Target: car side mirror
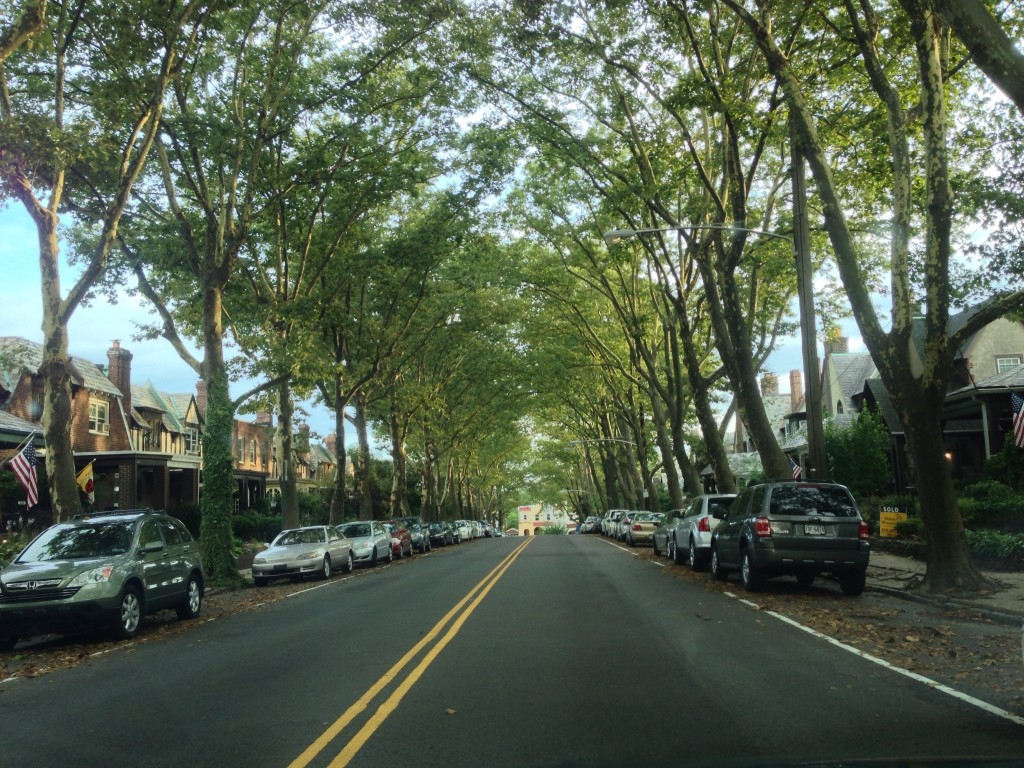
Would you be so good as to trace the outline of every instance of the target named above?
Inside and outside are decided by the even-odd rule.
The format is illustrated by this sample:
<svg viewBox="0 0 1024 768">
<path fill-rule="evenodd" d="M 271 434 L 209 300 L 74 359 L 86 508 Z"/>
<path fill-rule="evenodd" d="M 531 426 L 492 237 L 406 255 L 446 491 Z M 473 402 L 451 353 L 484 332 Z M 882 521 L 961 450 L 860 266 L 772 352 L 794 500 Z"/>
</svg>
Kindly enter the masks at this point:
<svg viewBox="0 0 1024 768">
<path fill-rule="evenodd" d="M 140 548 L 140 552 L 143 554 L 146 554 L 154 552 L 158 552 L 164 550 L 165 546 L 162 542 L 152 542 L 145 545 Z"/>
</svg>

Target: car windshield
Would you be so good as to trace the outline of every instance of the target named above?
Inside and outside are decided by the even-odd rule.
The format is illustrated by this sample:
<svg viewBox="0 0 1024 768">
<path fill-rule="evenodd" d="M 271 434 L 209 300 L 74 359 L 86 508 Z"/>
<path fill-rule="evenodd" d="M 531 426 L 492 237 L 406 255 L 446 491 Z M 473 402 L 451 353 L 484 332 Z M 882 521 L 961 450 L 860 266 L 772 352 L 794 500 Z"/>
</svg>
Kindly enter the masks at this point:
<svg viewBox="0 0 1024 768">
<path fill-rule="evenodd" d="M 771 495 L 770 510 L 771 515 L 822 515 L 838 517 L 858 517 L 858 511 L 848 492 L 842 486 L 798 485 L 781 485 L 774 488 Z"/>
<path fill-rule="evenodd" d="M 28 562 L 90 558 L 120 555 L 126 553 L 131 547 L 134 525 L 132 520 L 84 525 L 60 525 L 54 526 L 43 533 L 32 543 L 18 559 L 20 563 Z"/>
<path fill-rule="evenodd" d="M 351 538 L 354 537 L 362 537 L 371 535 L 370 525 L 366 524 L 355 524 L 351 525 L 346 525 L 340 529 L 344 535 Z"/>
<path fill-rule="evenodd" d="M 282 546 L 302 544 L 309 544 L 322 543 L 325 539 L 325 534 L 323 530 L 319 529 L 297 529 L 282 532 L 274 543 L 274 546 Z"/>
</svg>

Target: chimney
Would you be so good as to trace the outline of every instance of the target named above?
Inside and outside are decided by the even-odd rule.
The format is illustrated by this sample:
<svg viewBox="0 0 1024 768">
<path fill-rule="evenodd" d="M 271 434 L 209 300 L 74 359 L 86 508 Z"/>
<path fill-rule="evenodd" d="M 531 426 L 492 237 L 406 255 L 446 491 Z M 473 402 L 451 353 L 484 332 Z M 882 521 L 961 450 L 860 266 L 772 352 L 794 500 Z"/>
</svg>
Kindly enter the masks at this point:
<svg viewBox="0 0 1024 768">
<path fill-rule="evenodd" d="M 804 396 L 801 371 L 798 369 L 793 369 L 790 373 L 791 412 L 797 412 L 801 410 L 804 400 Z"/>
<path fill-rule="evenodd" d="M 849 338 L 844 336 L 837 336 L 830 341 L 826 339 L 825 346 L 825 352 L 826 356 L 833 354 L 844 354 L 849 352 Z"/>
<path fill-rule="evenodd" d="M 196 393 L 197 407 L 200 414 L 205 418 L 207 403 L 207 398 L 205 381 L 198 378 L 196 386 Z"/>
<path fill-rule="evenodd" d="M 334 433 L 325 437 L 325 444 L 330 453 L 336 455 L 336 451 L 337 437 Z"/>
<path fill-rule="evenodd" d="M 255 423 L 256 425 L 270 428 L 273 427 L 273 415 L 269 412 L 261 412 L 256 414 Z"/>
<path fill-rule="evenodd" d="M 778 378 L 776 374 L 769 372 L 762 375 L 761 384 L 762 396 L 778 395 Z"/>
<path fill-rule="evenodd" d="M 132 405 L 131 396 L 131 361 L 133 356 L 128 350 L 121 348 L 119 340 L 115 339 L 112 343 L 112 347 L 107 350 L 108 364 L 108 378 L 122 394 L 123 407 L 126 414 L 130 414 Z"/>
</svg>

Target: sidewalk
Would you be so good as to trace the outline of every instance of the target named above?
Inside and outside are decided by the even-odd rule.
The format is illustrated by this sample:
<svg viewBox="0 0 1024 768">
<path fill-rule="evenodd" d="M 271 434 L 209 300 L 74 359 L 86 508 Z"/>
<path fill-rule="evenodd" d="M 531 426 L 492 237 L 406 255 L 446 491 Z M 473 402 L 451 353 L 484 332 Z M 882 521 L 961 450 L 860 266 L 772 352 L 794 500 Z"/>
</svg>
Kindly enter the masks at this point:
<svg viewBox="0 0 1024 768">
<path fill-rule="evenodd" d="M 925 562 L 910 557 L 872 549 L 867 574 L 867 588 L 908 599 L 950 607 L 966 608 L 976 610 L 991 619 L 1002 623 L 1019 625 L 1024 624 L 1024 572 L 983 571 L 997 586 L 996 590 L 966 599 L 931 595 L 926 589 L 914 588 L 923 578 L 925 571 Z"/>
</svg>

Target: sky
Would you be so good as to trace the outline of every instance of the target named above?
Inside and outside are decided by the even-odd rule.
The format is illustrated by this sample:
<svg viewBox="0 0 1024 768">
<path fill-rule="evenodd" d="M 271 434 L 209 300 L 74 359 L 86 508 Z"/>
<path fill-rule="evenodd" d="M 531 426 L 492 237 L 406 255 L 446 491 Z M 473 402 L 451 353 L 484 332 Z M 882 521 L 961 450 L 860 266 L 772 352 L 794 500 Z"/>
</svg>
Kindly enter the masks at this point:
<svg viewBox="0 0 1024 768">
<path fill-rule="evenodd" d="M 115 339 L 133 354 L 132 367 L 132 383 L 141 384 L 150 379 L 160 391 L 172 393 L 194 392 L 197 376 L 165 339 L 135 341 L 132 337 L 137 331 L 137 324 L 154 321 L 154 316 L 143 298 L 124 295 L 115 305 L 100 300 L 76 310 L 69 325 L 70 349 L 73 355 L 106 365 L 106 353 Z M 20 204 L 11 200 L 6 208 L 0 208 L 0 264 L 4 266 L 0 292 L 0 336 L 17 336 L 42 343 L 42 305 L 39 278 L 37 237 L 34 225 Z M 789 371 L 803 368 L 799 335 L 780 340 L 767 368 L 778 375 L 780 393 L 789 392 Z M 306 403 L 302 405 L 308 413 L 308 422 L 313 432 L 322 437 L 334 432 L 334 416 L 327 408 Z M 864 347 L 856 325 L 851 320 L 840 323 L 849 340 L 849 352 L 863 352 Z M 62 258 L 62 296 L 66 294 L 76 274 Z M 253 386 L 254 381 L 232 383 L 231 393 L 234 397 Z M 354 430 L 346 430 L 347 444 L 352 445 L 355 439 Z M 198 350 L 193 348 L 192 353 L 200 357 Z M 251 420 L 251 416 L 241 415 L 242 419 Z M 819 356 L 824 354 L 819 343 Z"/>
</svg>

